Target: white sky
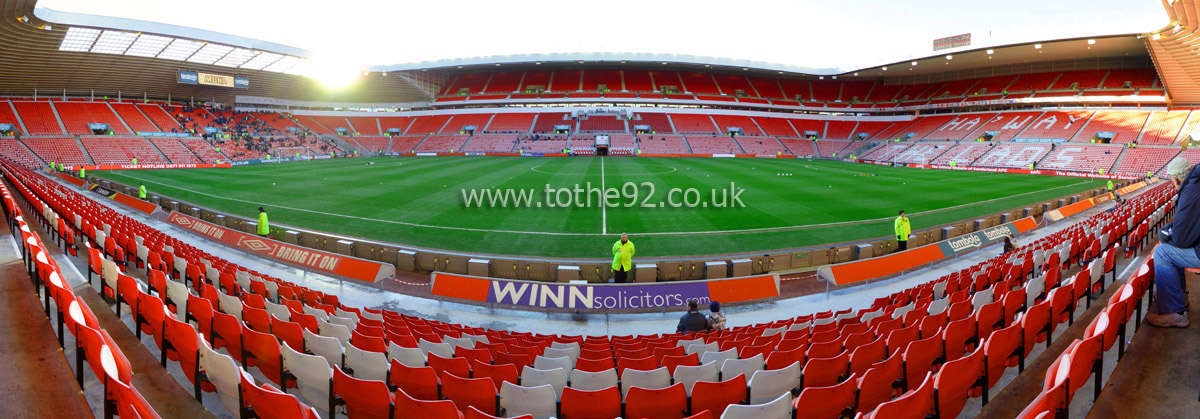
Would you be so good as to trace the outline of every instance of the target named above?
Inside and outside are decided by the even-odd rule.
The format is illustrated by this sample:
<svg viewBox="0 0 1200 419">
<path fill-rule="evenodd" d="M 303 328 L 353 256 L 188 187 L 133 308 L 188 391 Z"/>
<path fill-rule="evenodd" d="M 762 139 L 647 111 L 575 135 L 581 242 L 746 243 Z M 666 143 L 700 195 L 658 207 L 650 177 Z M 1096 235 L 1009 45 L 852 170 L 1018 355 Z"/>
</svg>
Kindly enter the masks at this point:
<svg viewBox="0 0 1200 419">
<path fill-rule="evenodd" d="M 1147 32 L 1163 28 L 1169 20 L 1159 0 L 798 0 L 691 1 L 633 0 L 578 1 L 382 0 L 295 1 L 219 0 L 192 2 L 165 0 L 40 0 L 37 6 L 63 11 L 151 21 L 197 28 L 268 41 L 309 50 L 322 57 L 335 57 L 366 65 L 383 65 L 468 57 L 538 53 L 619 52 L 688 54 L 820 68 L 855 69 L 932 55 L 932 39 L 973 32 L 972 48 L 1061 38 Z"/>
</svg>

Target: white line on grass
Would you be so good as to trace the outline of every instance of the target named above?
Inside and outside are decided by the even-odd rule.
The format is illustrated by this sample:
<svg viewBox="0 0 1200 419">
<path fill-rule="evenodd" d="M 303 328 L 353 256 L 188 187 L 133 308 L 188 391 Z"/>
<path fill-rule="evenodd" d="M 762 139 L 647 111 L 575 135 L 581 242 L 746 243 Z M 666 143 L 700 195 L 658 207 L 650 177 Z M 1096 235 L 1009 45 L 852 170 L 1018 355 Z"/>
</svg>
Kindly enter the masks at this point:
<svg viewBox="0 0 1200 419">
<path fill-rule="evenodd" d="M 601 200 L 602 218 L 602 235 L 607 235 L 607 228 L 606 211 L 607 205 L 605 205 L 605 201 Z M 601 182 L 601 192 L 606 191 L 605 186 L 605 159 L 602 155 L 601 160 L 601 169 L 602 173 Z"/>
<path fill-rule="evenodd" d="M 549 232 L 485 229 L 450 226 L 431 225 L 392 220 L 384 220 L 366 217 L 304 209 L 272 204 L 267 204 L 273 207 L 287 210 L 332 216 L 337 217 L 424 228 L 464 231 L 520 234 L 554 236 L 606 236 L 603 229 L 601 234 L 589 233 Z M 690 231 L 674 232 L 638 232 L 639 236 L 715 235 L 786 231 L 850 225 L 864 223 L 885 221 L 895 219 L 891 216 L 881 218 L 801 225 L 730 230 Z M 909 214 L 913 216 L 931 214 L 993 202 L 1042 192 L 1076 186 L 1090 182 L 1090 180 L 1084 180 L 1079 182 L 1041 190 L 1034 191 L 949 207 Z M 140 181 L 223 200 L 262 205 L 262 201 L 253 201 L 216 195 L 162 183 L 130 175 L 123 175 Z"/>
</svg>

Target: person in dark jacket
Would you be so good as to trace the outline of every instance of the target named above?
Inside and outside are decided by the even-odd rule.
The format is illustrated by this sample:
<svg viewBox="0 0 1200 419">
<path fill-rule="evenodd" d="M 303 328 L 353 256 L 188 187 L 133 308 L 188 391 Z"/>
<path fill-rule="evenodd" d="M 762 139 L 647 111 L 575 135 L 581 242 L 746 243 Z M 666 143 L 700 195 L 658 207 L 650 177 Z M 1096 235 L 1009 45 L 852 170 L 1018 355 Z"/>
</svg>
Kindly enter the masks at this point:
<svg viewBox="0 0 1200 419">
<path fill-rule="evenodd" d="M 707 319 L 704 315 L 700 314 L 698 310 L 698 304 L 696 300 L 688 300 L 688 310 L 681 318 L 677 327 L 677 332 L 696 332 L 707 331 L 709 327 Z"/>
<path fill-rule="evenodd" d="M 1174 327 L 1185 328 L 1189 326 L 1184 271 L 1189 268 L 1200 268 L 1200 172 L 1191 167 L 1184 158 L 1176 158 L 1167 165 L 1166 174 L 1177 187 L 1176 211 L 1174 222 L 1163 227 L 1160 233 L 1160 245 L 1154 249 L 1154 263 L 1158 313 L 1147 315 L 1147 322 L 1156 327 Z"/>
</svg>

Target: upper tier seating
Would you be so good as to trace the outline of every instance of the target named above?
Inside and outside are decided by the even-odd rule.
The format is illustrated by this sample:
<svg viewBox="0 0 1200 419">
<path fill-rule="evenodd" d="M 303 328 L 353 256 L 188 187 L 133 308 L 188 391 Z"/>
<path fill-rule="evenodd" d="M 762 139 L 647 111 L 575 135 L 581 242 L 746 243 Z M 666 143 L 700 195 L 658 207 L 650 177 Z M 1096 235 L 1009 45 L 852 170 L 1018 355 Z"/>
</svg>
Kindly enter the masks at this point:
<svg viewBox="0 0 1200 419">
<path fill-rule="evenodd" d="M 178 164 L 192 164 L 201 163 L 191 151 L 177 139 L 173 138 L 150 138 L 150 142 L 162 152 L 171 163 Z M 138 162 L 141 163 L 140 157 Z"/>
<path fill-rule="evenodd" d="M 929 133 L 924 139 L 927 140 L 947 140 L 951 141 L 966 140 L 973 140 L 971 133 L 976 132 L 978 128 L 994 118 L 995 114 L 989 113 L 977 114 L 967 114 L 954 116 L 934 131 Z"/>
<path fill-rule="evenodd" d="M 380 130 L 378 119 L 374 117 L 358 116 L 348 116 L 345 118 L 349 123 L 353 132 L 364 135 L 376 136 L 384 134 Z"/>
<path fill-rule="evenodd" d="M 1051 150 L 1051 144 L 1041 143 L 1001 143 L 993 147 L 973 163 L 974 166 L 989 167 L 1004 167 L 1025 169 L 1038 162 Z"/>
<path fill-rule="evenodd" d="M 470 136 L 468 135 L 438 135 L 429 137 L 417 147 L 417 152 L 462 152 L 464 144 Z"/>
<path fill-rule="evenodd" d="M 513 135 L 487 134 L 477 134 L 472 136 L 470 140 L 463 148 L 463 152 L 504 152 L 502 153 L 512 152 L 517 141 L 517 136 Z"/>
<path fill-rule="evenodd" d="M 130 164 L 135 157 L 139 164 L 166 163 L 162 156 L 145 138 L 135 137 L 87 136 L 82 136 L 80 139 L 95 163 L 100 165 L 109 164 Z"/>
<path fill-rule="evenodd" d="M 667 115 L 663 113 L 656 113 L 643 112 L 635 114 L 634 120 L 629 121 L 631 131 L 637 125 L 647 125 L 653 133 L 666 134 L 670 134 L 675 132 L 672 128 L 671 123 Z"/>
<path fill-rule="evenodd" d="M 863 124 L 853 121 L 835 121 L 827 121 L 827 123 L 824 138 L 839 140 L 849 139 L 857 132 L 862 132 L 857 129 Z"/>
<path fill-rule="evenodd" d="M 1200 164 L 1200 148 L 1191 148 L 1180 153 L 1178 156 L 1184 158 L 1192 165 Z"/>
<path fill-rule="evenodd" d="M 796 131 L 788 120 L 783 118 L 765 117 L 754 117 L 753 119 L 762 130 L 765 135 L 784 137 L 801 137 Z"/>
<path fill-rule="evenodd" d="M 1147 69 L 1126 69 L 1110 70 L 1106 78 L 1100 87 L 1105 88 L 1123 88 L 1125 82 L 1130 82 L 1130 88 L 1147 88 L 1151 87 L 1156 83 L 1157 77 L 1157 72 L 1152 68 Z"/>
<path fill-rule="evenodd" d="M 568 113 L 562 112 L 564 113 L 542 113 L 538 114 L 532 131 L 535 133 L 549 133 L 554 132 L 555 125 L 569 125 L 573 131 L 575 126 L 575 120 L 568 117 Z"/>
<path fill-rule="evenodd" d="M 968 134 L 964 139 L 971 140 L 983 137 L 986 132 L 998 132 L 991 140 L 996 141 L 1005 141 L 1012 140 L 1022 130 L 1028 126 L 1044 112 L 1039 111 L 1034 112 L 1009 112 L 999 113 L 992 117 L 984 120 L 984 123 L 979 125 L 977 129 Z"/>
<path fill-rule="evenodd" d="M 186 138 L 178 140 L 194 153 L 204 163 L 215 163 L 218 161 L 227 162 L 231 160 L 215 149 L 213 145 L 202 139 Z"/>
<path fill-rule="evenodd" d="M 599 70 L 585 70 L 583 73 L 582 90 L 586 92 L 593 92 L 602 91 L 602 86 L 609 91 L 622 91 L 621 71 L 617 70 Z"/>
<path fill-rule="evenodd" d="M 630 92 L 651 92 L 656 90 L 653 84 L 650 73 L 647 71 L 635 70 L 623 70 L 622 74 L 624 82 L 624 89 Z"/>
<path fill-rule="evenodd" d="M 497 93 L 504 94 L 511 93 L 518 90 L 520 81 L 523 75 L 522 72 L 505 72 L 493 73 L 482 93 Z"/>
<path fill-rule="evenodd" d="M 968 142 L 964 141 L 943 153 L 935 159 L 932 164 L 947 165 L 954 161 L 956 165 L 965 166 L 969 165 L 985 153 L 990 150 L 993 145 L 992 143 Z"/>
<path fill-rule="evenodd" d="M 626 132 L 626 127 L 625 120 L 619 116 L 603 115 L 590 115 L 583 119 L 579 120 L 579 132 L 583 133 L 596 132 Z"/>
<path fill-rule="evenodd" d="M 707 136 L 690 135 L 685 136 L 693 154 L 740 154 L 741 152 L 737 144 L 728 136 Z"/>
<path fill-rule="evenodd" d="M 136 107 L 148 118 L 152 121 L 159 131 L 164 132 L 176 132 L 182 129 L 178 121 L 164 110 L 162 107 L 156 104 L 137 104 Z"/>
<path fill-rule="evenodd" d="M 718 86 L 722 93 L 726 95 L 733 96 L 739 95 L 739 91 L 746 96 L 760 96 L 745 76 L 730 74 L 713 74 Z"/>
<path fill-rule="evenodd" d="M 637 135 L 638 140 L 637 146 L 643 153 L 658 154 L 688 154 L 688 148 L 682 136 L 677 135 L 647 134 Z"/>
<path fill-rule="evenodd" d="M 482 73 L 467 73 L 455 76 L 451 82 L 447 83 L 442 95 L 457 95 L 461 92 L 468 94 L 475 94 L 482 93 L 484 87 L 490 78 L 491 74 Z"/>
<path fill-rule="evenodd" d="M 1068 140 L 1074 137 L 1093 114 L 1091 111 L 1050 111 L 1044 113 L 1029 123 L 1025 129 L 1015 136 L 1014 138 L 1048 140 Z"/>
<path fill-rule="evenodd" d="M 69 165 L 85 165 L 90 164 L 87 160 L 74 138 L 22 138 L 21 141 L 46 162 Z"/>
<path fill-rule="evenodd" d="M 465 126 L 476 126 L 475 131 L 482 131 L 491 119 L 493 114 L 486 113 L 484 114 L 464 114 L 454 115 L 445 125 L 439 133 L 444 134 L 456 134 L 461 133 Z"/>
<path fill-rule="evenodd" d="M 17 117 L 15 111 L 12 107 L 10 101 L 4 100 L 6 101 L 0 101 L 0 124 L 11 124 L 14 131 L 20 132 L 22 131 L 20 122 Z"/>
<path fill-rule="evenodd" d="M 111 103 L 112 108 L 134 133 L 147 132 L 161 132 L 161 130 L 133 104 L 127 103 Z"/>
<path fill-rule="evenodd" d="M 677 133 L 686 134 L 707 134 L 711 135 L 719 132 L 709 115 L 701 114 L 670 114 L 670 118 Z"/>
<path fill-rule="evenodd" d="M 1079 71 L 1063 72 L 1048 89 L 1052 90 L 1075 89 L 1080 90 L 1098 88 L 1107 73 L 1107 70 L 1087 70 L 1083 71 Z"/>
<path fill-rule="evenodd" d="M 254 112 L 252 116 L 264 122 L 269 126 L 283 133 L 287 133 L 289 128 L 295 128 L 303 131 L 303 127 L 295 122 L 288 114 L 276 112 Z"/>
<path fill-rule="evenodd" d="M 492 133 L 516 133 L 521 134 L 530 132 L 534 119 L 539 114 L 527 113 L 499 113 L 494 116 L 483 132 Z"/>
<path fill-rule="evenodd" d="M 554 72 L 547 90 L 559 93 L 580 91 L 582 76 L 582 72 L 577 70 L 559 70 Z"/>
<path fill-rule="evenodd" d="M 1078 142 L 1088 142 L 1093 139 L 1098 132 L 1112 132 L 1116 134 L 1111 143 L 1124 144 L 1134 142 L 1145 125 L 1150 113 L 1146 111 L 1109 111 L 1096 113 L 1087 124 L 1075 137 L 1073 141 Z"/>
<path fill-rule="evenodd" d="M 719 128 L 718 132 L 723 134 L 728 132 L 728 128 L 733 127 L 741 128 L 744 135 L 755 136 L 761 136 L 765 135 L 750 117 L 744 116 L 720 115 L 712 115 L 713 119 Z"/>
<path fill-rule="evenodd" d="M 54 115 L 54 111 L 49 102 L 45 101 L 13 101 L 12 103 L 28 131 L 28 135 L 62 135 L 66 133 Z"/>
<path fill-rule="evenodd" d="M 1156 172 L 1162 168 L 1175 157 L 1180 154 L 1180 149 L 1176 147 L 1163 148 L 1149 147 L 1136 147 L 1138 148 L 1127 149 L 1116 168 L 1113 170 L 1113 174 L 1119 175 L 1138 176 L 1145 176 L 1147 172 Z"/>
<path fill-rule="evenodd" d="M 132 134 L 105 102 L 56 102 L 54 106 L 69 134 L 83 135 L 92 134 L 89 124 L 94 123 L 108 124 L 110 129 L 117 135 L 128 135 Z"/>
<path fill-rule="evenodd" d="M 756 137 L 738 136 L 734 139 L 746 154 L 759 155 L 777 155 L 778 153 L 786 151 L 785 147 L 774 137 Z"/>
<path fill-rule="evenodd" d="M 922 139 L 938 139 L 945 140 L 949 135 L 945 134 L 931 137 L 935 130 L 936 130 L 957 117 L 950 115 L 938 115 L 918 118 L 910 125 L 897 133 L 894 137 L 903 139 L 910 138 L 914 141 Z M 909 134 L 915 134 L 911 137 L 908 137 Z"/>
<path fill-rule="evenodd" d="M 452 115 L 425 115 L 415 117 L 405 134 L 406 135 L 428 135 L 435 134 L 441 131 L 448 121 L 451 119 Z"/>
<path fill-rule="evenodd" d="M 1153 111 L 1146 125 L 1139 144 L 1146 145 L 1169 145 L 1174 144 L 1190 114 L 1190 111 Z"/>
<path fill-rule="evenodd" d="M 1115 162 L 1122 152 L 1123 147 L 1107 145 L 1086 145 L 1070 143 L 1058 145 L 1038 166 L 1039 168 L 1069 171 L 1077 171 L 1095 173 L 1102 169 L 1106 173 L 1110 172 Z"/>
<path fill-rule="evenodd" d="M 540 86 L 543 88 L 548 88 L 552 72 L 550 71 L 526 71 L 523 80 L 520 85 L 519 91 L 523 92 L 526 91 L 529 86 Z"/>
<path fill-rule="evenodd" d="M 387 135 L 390 129 L 397 129 L 400 134 L 402 134 L 406 131 L 413 121 L 414 117 L 402 116 L 393 116 L 391 117 L 378 117 L 379 125 L 385 135 Z"/>
<path fill-rule="evenodd" d="M 832 157 L 836 154 L 839 154 L 852 144 L 852 141 L 830 140 L 820 140 L 815 143 L 820 157 Z"/>
<path fill-rule="evenodd" d="M 349 132 L 350 128 L 344 117 L 321 116 L 305 115 L 295 115 L 296 119 L 300 124 L 318 134 L 333 135 L 337 134 L 336 128 L 342 128 Z"/>
</svg>

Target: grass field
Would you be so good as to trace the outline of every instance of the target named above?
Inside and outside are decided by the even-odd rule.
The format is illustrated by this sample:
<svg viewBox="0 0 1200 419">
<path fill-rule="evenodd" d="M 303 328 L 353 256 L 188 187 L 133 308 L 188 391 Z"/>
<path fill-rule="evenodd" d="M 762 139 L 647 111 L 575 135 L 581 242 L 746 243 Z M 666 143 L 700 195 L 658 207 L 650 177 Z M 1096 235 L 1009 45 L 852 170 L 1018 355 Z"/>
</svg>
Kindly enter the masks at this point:
<svg viewBox="0 0 1200 419">
<path fill-rule="evenodd" d="M 342 235 L 458 251 L 535 256 L 579 258 L 611 258 L 610 247 L 621 232 L 628 232 L 637 246 L 637 256 L 681 256 L 783 249 L 888 236 L 897 210 L 907 210 L 914 230 L 976 217 L 1100 186 L 1102 181 L 1060 177 L 923 170 L 838 162 L 792 159 L 657 158 L 383 157 L 253 165 L 226 169 L 147 170 L 102 172 L 97 175 L 134 186 L 143 181 L 150 191 L 217 210 L 252 217 L 260 205 L 266 207 L 273 225 L 290 225 Z M 467 207 L 462 190 L 496 188 L 532 191 L 530 203 L 519 208 Z M 544 188 L 586 186 L 616 189 L 618 207 L 599 206 L 600 193 L 591 193 L 591 207 L 548 207 L 564 196 L 554 191 L 547 202 Z M 731 183 L 744 190 L 739 196 L 744 207 L 716 209 L 710 190 L 728 190 Z M 669 204 L 683 202 L 684 193 L 667 196 L 670 188 L 695 188 L 700 201 L 712 205 L 674 208 Z"/>
</svg>

